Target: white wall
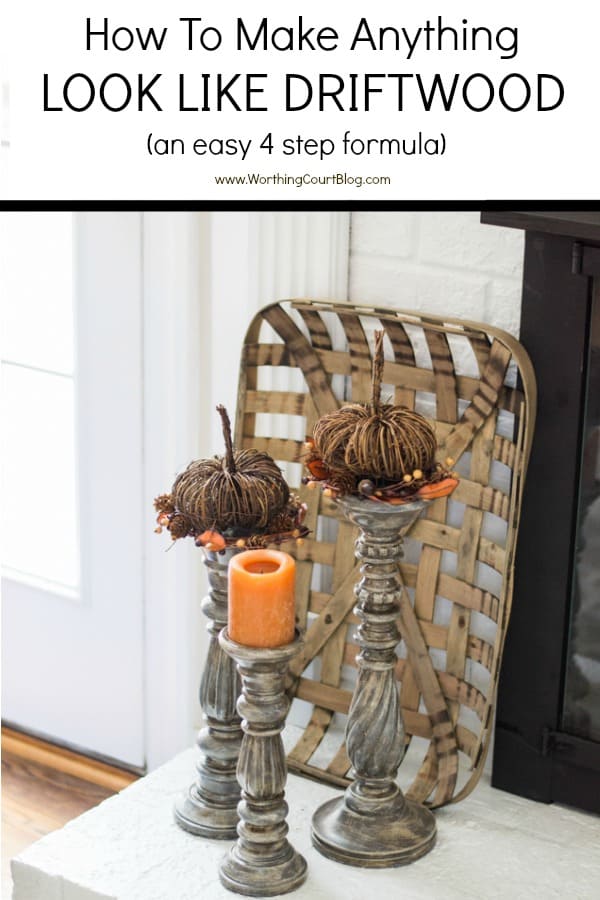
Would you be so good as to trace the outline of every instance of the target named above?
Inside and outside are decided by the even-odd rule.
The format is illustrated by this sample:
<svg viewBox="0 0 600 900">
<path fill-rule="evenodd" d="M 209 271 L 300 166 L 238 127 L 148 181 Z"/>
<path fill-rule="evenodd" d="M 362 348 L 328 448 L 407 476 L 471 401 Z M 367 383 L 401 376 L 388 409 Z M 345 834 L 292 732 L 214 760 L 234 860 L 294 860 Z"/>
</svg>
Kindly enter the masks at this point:
<svg viewBox="0 0 600 900">
<path fill-rule="evenodd" d="M 523 250 L 523 234 L 519 231 L 480 224 L 478 212 L 361 212 L 351 213 L 350 297 L 352 301 L 375 305 L 384 305 L 473 319 L 495 325 L 518 336 Z"/>
<path fill-rule="evenodd" d="M 212 370 L 218 372 L 218 377 L 213 378 L 209 417 L 213 452 L 222 452 L 222 438 L 219 418 L 214 411 L 215 403 L 223 403 L 229 408 L 232 418 L 235 414 L 239 372 L 239 362 L 245 333 L 257 311 L 269 303 L 291 297 L 313 297 L 342 300 L 347 299 L 349 213 L 345 212 L 262 211 L 242 212 L 216 211 L 211 214 L 211 338 Z"/>
<path fill-rule="evenodd" d="M 144 510 L 146 522 L 144 540 L 146 759 L 150 770 L 192 743 L 198 712 L 198 688 L 204 657 L 205 620 L 200 610 L 200 600 L 205 590 L 204 567 L 192 541 L 170 545 L 168 534 L 154 535 L 155 515 L 151 501 L 157 494 L 169 491 L 176 474 L 193 459 L 213 454 L 206 423 L 209 418 L 210 367 L 208 357 L 210 342 L 210 285 L 209 281 L 211 213 L 205 212 L 155 212 L 143 212 L 144 360 Z"/>
</svg>

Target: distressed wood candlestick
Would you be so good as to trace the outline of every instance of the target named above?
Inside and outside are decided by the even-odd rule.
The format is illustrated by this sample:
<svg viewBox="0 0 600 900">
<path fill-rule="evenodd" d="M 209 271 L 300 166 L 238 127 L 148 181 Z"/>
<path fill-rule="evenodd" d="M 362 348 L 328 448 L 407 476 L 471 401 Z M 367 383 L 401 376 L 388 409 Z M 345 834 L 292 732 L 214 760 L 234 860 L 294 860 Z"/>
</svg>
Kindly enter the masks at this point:
<svg viewBox="0 0 600 900">
<path fill-rule="evenodd" d="M 197 779 L 176 803 L 174 811 L 175 820 L 180 827 L 194 834 L 217 839 L 236 839 L 238 817 L 237 808 L 240 798 L 240 790 L 236 770 L 242 738 L 241 722 L 236 710 L 236 701 L 241 689 L 235 663 L 221 648 L 218 637 L 222 628 L 227 625 L 228 616 L 227 595 L 227 570 L 230 559 L 240 549 L 231 547 L 220 553 L 204 550 L 211 592 L 202 600 L 202 610 L 209 620 L 210 643 L 200 686 L 200 701 L 206 725 L 199 733 L 197 742 L 202 754 L 197 767 Z"/>
<path fill-rule="evenodd" d="M 380 868 L 407 864 L 427 853 L 436 841 L 436 826 L 433 814 L 420 804 L 407 800 L 394 780 L 405 750 L 404 733 L 395 668 L 397 659 L 395 651 L 399 638 L 397 626 L 402 588 L 398 566 L 401 557 L 403 535 L 425 507 L 424 500 L 396 506 L 345 494 L 336 501 L 346 517 L 362 530 L 356 544 L 356 556 L 361 562 L 361 579 L 354 590 L 358 602 L 355 611 L 362 621 L 358 633 L 361 650 L 357 658 L 359 673 L 346 728 L 347 749 L 356 778 L 342 797 L 325 803 L 315 813 L 312 824 L 313 845 L 325 856 L 350 865 Z"/>
<path fill-rule="evenodd" d="M 242 681 L 242 692 L 237 705 L 244 733 L 237 771 L 242 797 L 238 810 L 240 818 L 237 842 L 221 863 L 219 873 L 222 884 L 231 891 L 253 897 L 274 896 L 294 890 L 304 882 L 307 872 L 306 860 L 292 847 L 286 837 L 288 830 L 286 819 L 288 808 L 284 796 L 287 768 L 284 748 L 280 734 L 283 728 L 289 704 L 284 691 L 284 683 L 289 661 L 299 652 L 302 642 L 298 636 L 292 643 L 276 648 L 251 648 L 232 641 L 224 628 L 219 639 L 222 647 L 237 664 Z"/>
</svg>

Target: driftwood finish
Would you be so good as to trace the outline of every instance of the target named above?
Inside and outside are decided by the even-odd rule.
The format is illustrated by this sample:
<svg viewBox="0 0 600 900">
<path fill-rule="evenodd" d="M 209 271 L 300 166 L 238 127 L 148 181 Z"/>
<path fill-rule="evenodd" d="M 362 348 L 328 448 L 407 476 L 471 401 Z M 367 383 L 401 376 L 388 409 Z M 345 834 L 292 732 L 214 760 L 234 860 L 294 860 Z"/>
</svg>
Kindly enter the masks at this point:
<svg viewBox="0 0 600 900">
<path fill-rule="evenodd" d="M 307 862 L 293 847 L 287 839 L 288 828 L 286 820 L 288 809 L 284 794 L 287 775 L 286 759 L 281 735 L 289 705 L 285 692 L 285 678 L 289 662 L 299 651 L 301 642 L 297 631 L 294 642 L 278 648 L 253 648 L 238 644 L 228 637 L 227 628 L 219 636 L 220 647 L 237 666 L 241 679 L 242 690 L 237 705 L 244 733 L 237 768 L 237 777 L 242 794 L 238 809 L 240 819 L 237 830 L 238 839 L 220 864 L 219 876 L 223 885 L 233 892 L 253 897 L 275 896 L 294 890 L 306 880 Z"/>
<path fill-rule="evenodd" d="M 227 655 L 219 644 L 219 633 L 228 623 L 227 570 L 230 559 L 240 550 L 229 547 L 223 554 L 204 550 L 204 561 L 207 566 L 210 592 L 202 601 L 202 610 L 208 620 L 207 629 L 210 636 L 208 652 L 200 686 L 200 702 L 205 723 L 198 735 L 197 741 L 201 754 L 197 766 L 197 779 L 175 803 L 174 812 L 175 821 L 183 829 L 197 835 L 214 839 L 232 840 L 236 838 L 240 792 L 236 771 L 242 739 L 241 719 L 237 713 L 236 704 L 241 688 L 234 660 Z"/>
<path fill-rule="evenodd" d="M 283 465 L 292 484 L 300 485 L 304 435 L 311 432 L 316 418 L 347 401 L 369 401 L 372 333 L 382 327 L 387 335 L 382 394 L 427 416 L 435 427 L 441 460 L 452 457 L 462 480 L 452 497 L 435 501 L 407 535 L 413 548 L 399 568 L 405 585 L 400 616 L 405 648 L 396 665 L 407 744 L 412 745 L 399 774 L 416 757 L 416 773 L 406 795 L 437 807 L 463 798 L 473 789 L 481 772 L 489 742 L 500 665 L 511 605 L 514 548 L 535 413 L 535 381 L 531 364 L 519 343 L 506 333 L 482 324 L 384 309 L 309 301 L 286 301 L 263 308 L 250 325 L 243 350 L 236 427 L 236 446 L 264 449 Z M 291 692 L 314 707 L 303 735 L 287 758 L 291 770 L 347 787 L 350 765 L 338 719 L 348 713 L 356 671 L 354 588 L 359 576 L 352 549 L 358 532 L 320 492 L 302 487 L 299 491 L 309 508 L 306 523 L 313 533 L 300 547 L 286 547 L 297 559 L 297 614 L 300 625 L 307 628 L 303 650 L 291 664 Z"/>
<path fill-rule="evenodd" d="M 397 646 L 400 636 L 397 626 L 404 590 L 399 571 L 404 535 L 426 508 L 426 502 L 418 501 L 397 506 L 373 502 L 362 497 L 339 497 L 337 504 L 343 515 L 361 530 L 355 549 L 362 577 L 354 589 L 357 604 L 355 610 L 361 622 L 357 633 L 360 649 L 357 659 L 359 674 L 349 713 L 346 731 L 346 745 L 355 778 L 343 796 L 328 801 L 315 812 L 312 821 L 312 840 L 315 847 L 325 856 L 350 865 L 375 868 L 403 865 L 418 859 L 432 849 L 437 836 L 434 814 L 422 805 L 406 799 L 395 781 L 405 750 L 404 730 L 395 671 Z"/>
</svg>

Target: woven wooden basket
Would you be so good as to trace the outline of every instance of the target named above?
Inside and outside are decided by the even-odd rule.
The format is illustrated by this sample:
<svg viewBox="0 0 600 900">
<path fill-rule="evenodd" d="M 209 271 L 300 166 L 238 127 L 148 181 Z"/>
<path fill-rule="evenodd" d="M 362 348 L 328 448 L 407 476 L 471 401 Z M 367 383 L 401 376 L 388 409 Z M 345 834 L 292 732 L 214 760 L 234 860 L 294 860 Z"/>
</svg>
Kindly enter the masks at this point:
<svg viewBox="0 0 600 900">
<path fill-rule="evenodd" d="M 292 485 L 301 485 L 303 441 L 318 416 L 336 409 L 342 401 L 369 401 L 374 329 L 384 328 L 387 336 L 382 396 L 423 413 L 435 426 L 441 460 L 452 457 L 462 480 L 452 497 L 436 500 L 409 533 L 401 573 L 405 586 L 400 625 L 404 637 L 399 649 L 397 669 L 408 747 L 399 777 L 409 796 L 436 807 L 465 798 L 478 781 L 489 745 L 500 665 L 511 606 L 515 541 L 535 413 L 535 380 L 530 361 L 520 344 L 509 335 L 484 324 L 346 304 L 290 300 L 267 306 L 251 322 L 243 348 L 236 426 L 236 446 L 263 449 L 279 461 Z M 354 588 L 359 576 L 354 557 L 355 532 L 320 491 L 301 488 L 312 536 L 291 552 L 297 557 L 297 615 L 306 632 L 304 651 L 293 664 L 291 689 L 307 725 L 287 760 L 291 770 L 342 786 L 347 785 L 350 766 L 342 735 L 356 675 Z"/>
</svg>

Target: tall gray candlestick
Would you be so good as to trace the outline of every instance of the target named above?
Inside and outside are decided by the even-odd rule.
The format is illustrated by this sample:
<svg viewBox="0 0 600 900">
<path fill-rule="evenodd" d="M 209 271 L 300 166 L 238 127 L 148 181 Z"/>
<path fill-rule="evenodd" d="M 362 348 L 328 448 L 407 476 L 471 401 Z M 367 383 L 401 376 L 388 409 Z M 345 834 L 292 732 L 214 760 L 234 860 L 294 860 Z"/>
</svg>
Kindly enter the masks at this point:
<svg viewBox="0 0 600 900">
<path fill-rule="evenodd" d="M 315 812 L 312 824 L 312 844 L 325 856 L 350 865 L 379 868 L 406 864 L 426 854 L 435 844 L 436 828 L 434 815 L 423 806 L 406 799 L 394 780 L 405 751 L 404 730 L 395 671 L 396 647 L 400 637 L 397 626 L 402 588 L 398 565 L 402 552 L 403 535 L 427 505 L 423 500 L 398 506 L 347 495 L 336 500 L 345 516 L 362 530 L 356 544 L 356 556 L 361 562 L 361 579 L 355 589 L 357 604 L 355 611 L 362 621 L 357 632 L 361 650 L 357 658 L 359 673 L 347 723 L 346 736 L 348 753 L 356 778 L 341 798 L 328 801 Z"/>
<path fill-rule="evenodd" d="M 236 701 L 240 691 L 240 683 L 234 661 L 224 652 L 219 643 L 218 634 L 228 621 L 227 594 L 227 569 L 231 556 L 241 551 L 233 546 L 220 553 L 204 550 L 210 588 L 209 595 L 202 600 L 202 610 L 209 620 L 207 629 L 211 638 L 200 687 L 200 701 L 206 725 L 199 733 L 198 740 L 201 756 L 197 768 L 197 779 L 175 805 L 174 814 L 176 823 L 185 830 L 204 837 L 220 839 L 236 839 L 238 817 L 237 808 L 240 798 L 240 790 L 236 775 L 236 770 L 242 738 L 241 721 L 236 710 Z"/>
</svg>

